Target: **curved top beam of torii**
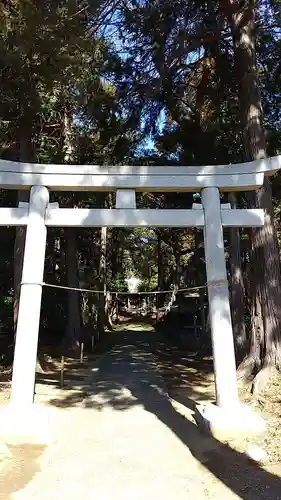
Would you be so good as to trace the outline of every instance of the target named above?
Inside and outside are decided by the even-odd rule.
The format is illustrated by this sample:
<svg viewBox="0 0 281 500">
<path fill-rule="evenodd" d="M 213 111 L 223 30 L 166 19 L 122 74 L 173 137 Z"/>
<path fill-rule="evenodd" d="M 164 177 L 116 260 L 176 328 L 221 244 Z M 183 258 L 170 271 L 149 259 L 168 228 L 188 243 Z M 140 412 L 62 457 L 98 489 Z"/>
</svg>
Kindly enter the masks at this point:
<svg viewBox="0 0 281 500">
<path fill-rule="evenodd" d="M 276 173 L 281 167 L 281 155 L 265 159 L 246 163 L 227 165 L 203 166 L 115 166 L 80 165 L 55 165 L 24 163 L 0 160 L 0 187 L 11 189 L 21 189 L 28 188 L 34 185 L 42 185 L 57 190 L 114 191 L 118 189 L 134 189 L 138 191 L 193 191 L 200 190 L 206 187 L 216 187 L 223 191 L 244 190 L 253 190 L 263 185 L 264 176 L 270 176 Z"/>
</svg>

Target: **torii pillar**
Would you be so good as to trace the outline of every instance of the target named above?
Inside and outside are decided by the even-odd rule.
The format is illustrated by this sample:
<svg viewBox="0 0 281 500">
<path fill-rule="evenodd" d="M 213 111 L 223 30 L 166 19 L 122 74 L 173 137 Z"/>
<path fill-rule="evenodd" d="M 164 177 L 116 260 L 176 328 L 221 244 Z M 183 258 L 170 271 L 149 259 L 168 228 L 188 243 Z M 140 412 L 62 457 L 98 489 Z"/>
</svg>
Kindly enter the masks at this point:
<svg viewBox="0 0 281 500">
<path fill-rule="evenodd" d="M 221 211 L 220 196 L 218 188 L 214 187 L 202 189 L 201 196 L 205 219 L 204 234 L 204 242 L 209 305 L 214 365 L 216 393 L 216 402 L 219 407 L 228 409 L 238 404 L 238 392 L 237 388 L 235 354 L 227 277 L 224 246 L 223 231 L 221 216 Z M 233 215 L 235 219 L 235 209 Z"/>
<path fill-rule="evenodd" d="M 34 398 L 34 391 L 36 367 L 38 339 L 41 307 L 42 285 L 44 269 L 47 229 L 45 223 L 45 214 L 48 206 L 49 198 L 49 192 L 47 188 L 43 186 L 32 186 L 30 193 L 29 212 L 27 225 L 22 275 L 22 281 L 19 306 L 14 357 L 11 399 L 11 404 L 22 407 L 20 408 L 31 406 Z"/>
<path fill-rule="evenodd" d="M 201 192 L 202 205 L 193 204 L 193 208 L 199 209 L 203 207 L 204 215 L 204 241 L 206 269 L 213 355 L 216 396 L 216 405 L 210 404 L 200 404 L 196 406 L 195 418 L 198 424 L 202 429 L 212 433 L 216 437 L 226 439 L 231 438 L 238 433 L 247 434 L 253 433 L 258 434 L 265 431 L 265 423 L 262 418 L 253 412 L 251 408 L 239 402 L 236 371 L 235 353 L 229 295 L 223 235 L 223 212 L 230 211 L 227 205 L 221 205 L 219 189 L 215 187 L 206 187 Z M 235 227 L 237 211 L 233 208 L 233 224 Z M 245 217 L 251 212 L 246 210 L 239 210 Z"/>
</svg>

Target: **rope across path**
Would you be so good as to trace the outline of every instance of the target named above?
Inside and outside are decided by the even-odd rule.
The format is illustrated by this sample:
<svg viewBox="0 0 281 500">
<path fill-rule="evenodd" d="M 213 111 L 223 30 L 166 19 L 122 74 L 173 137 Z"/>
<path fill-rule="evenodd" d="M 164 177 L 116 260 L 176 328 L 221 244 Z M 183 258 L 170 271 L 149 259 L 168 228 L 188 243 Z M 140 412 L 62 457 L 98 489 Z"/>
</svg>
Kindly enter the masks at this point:
<svg viewBox="0 0 281 500">
<path fill-rule="evenodd" d="M 174 286 L 173 289 L 166 290 L 148 291 L 138 291 L 133 293 L 128 291 L 104 290 L 96 290 L 88 288 L 77 287 L 73 287 L 65 285 L 58 285 L 44 282 L 44 281 L 37 283 L 26 282 L 22 282 L 21 285 L 37 285 L 55 289 L 70 291 L 75 291 L 81 293 L 89 293 L 99 295 L 103 295 L 107 294 L 111 295 L 115 295 L 117 302 L 120 295 L 125 296 L 132 296 L 130 295 L 139 296 L 156 296 L 162 294 L 172 294 L 170 299 L 164 308 L 164 315 L 168 314 L 172 306 L 176 300 L 178 294 L 182 293 L 195 291 L 205 289 L 211 286 L 215 286 L 228 284 L 228 280 L 222 279 L 220 280 L 215 280 L 209 281 L 204 284 L 190 287 L 179 288 L 178 286 Z"/>
<path fill-rule="evenodd" d="M 125 296 L 132 296 L 130 295 L 139 296 L 155 296 L 163 294 L 172 294 L 170 299 L 164 308 L 163 314 L 166 315 L 170 312 L 171 308 L 175 302 L 178 294 L 182 293 L 195 291 L 205 289 L 211 286 L 215 286 L 228 284 L 228 280 L 222 279 L 220 280 L 215 280 L 209 281 L 204 284 L 190 287 L 179 288 L 178 286 L 174 286 L 173 289 L 166 290 L 148 291 L 138 291 L 133 293 L 128 291 L 104 290 L 96 290 L 88 288 L 77 287 L 73 287 L 65 285 L 59 285 L 48 283 L 43 281 L 38 283 L 33 283 L 24 281 L 20 285 L 37 285 L 55 289 L 70 291 L 75 291 L 81 293 L 89 293 L 99 295 L 105 295 L 107 294 L 116 296 L 116 300 L 118 303 L 118 298 L 120 295 Z"/>
<path fill-rule="evenodd" d="M 136 292 L 109 290 L 106 292 L 112 295 L 150 295 L 167 294 L 169 293 L 174 294 L 208 288 L 208 286 L 215 286 L 224 284 L 228 284 L 228 281 L 224 279 L 220 280 L 214 280 L 207 282 L 204 284 L 191 287 L 179 288 L 175 287 L 172 289 L 167 290 L 149 291 L 138 291 Z M 67 285 L 59 285 L 43 282 L 25 282 L 21 282 L 21 285 L 37 285 L 52 288 L 66 290 L 81 292 L 96 294 L 105 294 L 105 290 L 96 290 L 87 288 L 66 286 Z"/>
</svg>

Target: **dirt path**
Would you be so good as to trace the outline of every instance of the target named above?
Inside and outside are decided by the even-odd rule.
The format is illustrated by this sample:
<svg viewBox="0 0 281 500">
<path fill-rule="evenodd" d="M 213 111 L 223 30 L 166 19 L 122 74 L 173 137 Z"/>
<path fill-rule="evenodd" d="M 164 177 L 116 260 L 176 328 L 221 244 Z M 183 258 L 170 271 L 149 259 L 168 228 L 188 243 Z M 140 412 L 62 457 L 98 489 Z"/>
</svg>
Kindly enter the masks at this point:
<svg viewBox="0 0 281 500">
<path fill-rule="evenodd" d="M 59 426 L 56 443 L 34 454 L 32 461 L 28 460 L 31 470 L 17 468 L 17 474 L 22 480 L 21 484 L 13 482 L 13 468 L 7 469 L 0 499 L 19 500 L 65 498 L 69 500 L 85 497 L 89 498 L 126 500 L 133 499 L 164 500 L 210 499 L 281 499 L 281 482 L 279 477 L 252 464 L 243 456 L 230 448 L 200 434 L 192 419 L 192 409 L 185 405 L 185 416 L 169 398 L 164 380 L 165 376 L 162 365 L 165 346 L 156 332 L 152 329 L 145 331 L 142 326 L 132 325 L 117 334 L 113 349 L 103 357 L 98 370 L 88 377 L 83 395 L 80 399 L 60 396 L 52 399 L 52 405 L 66 408 L 60 411 Z"/>
</svg>

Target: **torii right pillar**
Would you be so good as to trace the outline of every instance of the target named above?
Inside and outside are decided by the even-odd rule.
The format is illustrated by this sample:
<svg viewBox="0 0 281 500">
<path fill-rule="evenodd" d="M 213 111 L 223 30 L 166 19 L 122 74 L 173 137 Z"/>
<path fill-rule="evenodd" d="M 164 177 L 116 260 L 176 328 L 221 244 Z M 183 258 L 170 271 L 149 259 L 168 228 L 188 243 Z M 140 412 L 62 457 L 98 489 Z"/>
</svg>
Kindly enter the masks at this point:
<svg viewBox="0 0 281 500">
<path fill-rule="evenodd" d="M 237 388 L 235 356 L 233 334 L 227 277 L 224 246 L 223 231 L 221 217 L 221 211 L 220 196 L 218 188 L 214 187 L 210 187 L 202 190 L 201 196 L 205 219 L 204 234 L 204 239 L 209 305 L 215 376 L 216 396 L 216 402 L 219 407 L 224 408 L 229 408 L 238 404 L 238 392 Z"/>
<path fill-rule="evenodd" d="M 238 434 L 261 433 L 265 431 L 265 422 L 247 406 L 240 403 L 238 395 L 234 343 L 229 296 L 224 246 L 222 218 L 219 189 L 215 187 L 206 187 L 201 192 L 201 196 L 204 213 L 204 241 L 210 317 L 216 393 L 216 405 L 210 404 L 197 406 L 195 414 L 196 421 L 201 429 L 211 432 L 217 439 L 230 439 Z M 235 209 L 232 216 L 235 217 Z"/>
</svg>

